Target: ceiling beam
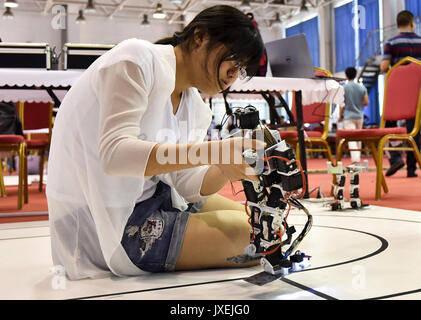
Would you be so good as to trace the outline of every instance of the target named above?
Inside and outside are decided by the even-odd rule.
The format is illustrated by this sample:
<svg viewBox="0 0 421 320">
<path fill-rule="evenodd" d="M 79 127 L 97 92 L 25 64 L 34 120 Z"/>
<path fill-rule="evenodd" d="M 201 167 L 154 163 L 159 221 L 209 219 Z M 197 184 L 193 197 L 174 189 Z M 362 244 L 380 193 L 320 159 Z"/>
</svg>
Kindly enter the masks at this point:
<svg viewBox="0 0 421 320">
<path fill-rule="evenodd" d="M 52 0 L 47 0 L 44 7 L 43 14 L 46 14 L 50 12 L 53 5 L 54 5 L 54 1 Z"/>
</svg>

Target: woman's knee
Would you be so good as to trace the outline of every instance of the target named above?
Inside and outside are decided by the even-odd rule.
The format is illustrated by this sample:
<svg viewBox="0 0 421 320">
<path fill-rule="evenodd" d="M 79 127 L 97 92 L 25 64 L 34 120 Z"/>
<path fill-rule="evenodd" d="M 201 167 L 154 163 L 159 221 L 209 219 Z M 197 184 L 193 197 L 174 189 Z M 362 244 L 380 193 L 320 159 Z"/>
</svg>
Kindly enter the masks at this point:
<svg viewBox="0 0 421 320">
<path fill-rule="evenodd" d="M 226 267 L 240 267 L 240 265 L 235 265 L 225 259 L 243 253 L 245 248 L 249 243 L 250 229 L 246 215 L 242 216 L 233 210 L 219 210 L 221 211 L 208 212 L 195 214 L 190 216 L 176 269 L 180 270 L 186 268 Z"/>
<path fill-rule="evenodd" d="M 228 210 L 245 211 L 244 206 L 244 205 L 225 197 L 218 194 L 215 194 L 207 199 L 200 212 L 208 212 L 220 210 Z"/>
<path fill-rule="evenodd" d="M 233 246 L 245 246 L 249 240 L 250 228 L 246 214 L 242 215 L 232 210 L 220 210 L 218 211 L 201 213 L 190 216 L 185 235 L 185 242 L 192 242 L 192 246 L 200 242 L 205 246 L 208 244 L 218 246 L 222 248 L 226 246 L 232 247 Z"/>
</svg>

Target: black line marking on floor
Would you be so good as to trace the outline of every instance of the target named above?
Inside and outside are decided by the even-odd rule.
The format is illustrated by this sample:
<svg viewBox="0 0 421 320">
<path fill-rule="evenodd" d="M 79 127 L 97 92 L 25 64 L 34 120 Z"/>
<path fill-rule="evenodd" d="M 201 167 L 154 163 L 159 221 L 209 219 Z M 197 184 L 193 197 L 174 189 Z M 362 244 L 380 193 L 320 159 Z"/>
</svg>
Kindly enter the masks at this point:
<svg viewBox="0 0 421 320">
<path fill-rule="evenodd" d="M 0 213 L 0 217 L 16 217 L 29 216 L 33 216 L 48 215 L 48 211 L 29 211 L 27 212 L 6 212 Z M 12 223 L 14 223 L 13 221 Z"/>
<path fill-rule="evenodd" d="M 129 294 L 162 290 L 171 289 L 194 286 L 234 281 L 243 280 L 247 279 L 249 277 L 242 277 L 231 279 L 219 280 L 190 284 L 163 287 L 147 289 L 136 290 L 124 292 L 120 292 L 107 294 L 82 297 L 72 298 L 68 300 L 87 299 L 100 298 L 105 297 L 122 295 Z M 380 240 L 381 244 L 380 248 L 373 252 L 365 256 L 342 262 L 334 264 L 313 268 L 306 269 L 298 272 L 293 272 L 296 273 L 327 268 L 350 263 L 358 261 L 372 257 L 380 253 L 385 250 L 388 246 L 388 242 L 383 238 L 377 235 L 372 234 L 367 232 L 358 230 L 336 227 L 327 226 L 313 225 L 313 227 L 329 228 L 349 231 L 363 233 L 374 237 Z M 306 286 L 296 282 L 288 279 L 289 282 L 285 281 L 287 283 L 294 286 L 307 291 L 318 296 L 331 300 L 336 298 L 330 296 Z"/>
<path fill-rule="evenodd" d="M 74 298 L 68 299 L 66 300 L 70 300 L 89 299 L 98 298 L 110 296 L 114 296 L 121 295 L 138 293 L 156 291 L 169 289 L 173 289 L 186 287 L 203 285 L 210 284 L 227 282 L 234 281 L 242 280 L 246 279 L 243 276 L 242 278 L 226 279 L 222 280 L 218 280 L 205 282 L 189 284 L 180 285 L 163 287 L 146 289 L 137 290 L 129 291 L 114 293 L 98 295 L 81 297 Z"/>
<path fill-rule="evenodd" d="M 288 284 L 296 287 L 303 290 L 311 293 L 327 300 L 338 300 L 338 299 L 323 293 L 319 291 L 313 289 L 304 285 L 291 280 L 285 277 L 281 277 L 280 280 Z"/>
<path fill-rule="evenodd" d="M 329 228 L 349 231 L 356 232 L 368 235 L 374 237 L 380 241 L 381 242 L 381 246 L 375 251 L 362 257 L 357 258 L 350 260 L 342 262 L 324 266 L 306 269 L 300 271 L 296 273 L 309 271 L 323 269 L 337 266 L 351 263 L 369 258 L 379 254 L 387 249 L 389 245 L 387 240 L 380 236 L 367 232 L 359 230 L 338 227 L 326 226 L 317 225 L 313 225 L 313 227 Z"/>
<path fill-rule="evenodd" d="M 363 231 L 359 230 L 338 227 L 315 225 L 311 226 L 316 227 L 336 229 L 349 231 L 361 233 L 377 238 L 381 242 L 381 246 L 375 251 L 365 256 L 346 261 L 329 265 L 318 267 L 305 269 L 300 271 L 291 273 L 292 274 L 323 269 L 351 263 L 369 258 L 374 256 L 384 251 L 388 248 L 388 244 L 387 240 L 377 235 Z M 291 280 L 285 281 L 287 276 L 279 278 L 279 280 L 283 281 L 298 288 L 309 292 L 318 296 L 323 297 L 326 299 L 333 300 L 333 299 L 338 300 L 338 299 L 330 296 L 306 286 Z M 298 225 L 304 225 L 302 224 L 295 224 Z"/>
<path fill-rule="evenodd" d="M 421 292 L 421 289 L 414 289 L 416 290 L 407 291 L 393 294 L 382 296 L 375 297 L 371 298 L 363 299 L 366 300 L 377 300 L 391 298 L 399 296 L 401 296 L 416 293 Z"/>
<path fill-rule="evenodd" d="M 319 215 L 315 214 L 317 215 L 311 215 L 314 217 L 333 217 L 352 218 L 373 219 L 377 220 L 381 220 L 396 221 L 403 222 L 416 223 L 421 224 L 421 221 L 410 220 L 402 219 L 389 218 L 375 217 L 356 216 L 348 215 Z"/>
</svg>

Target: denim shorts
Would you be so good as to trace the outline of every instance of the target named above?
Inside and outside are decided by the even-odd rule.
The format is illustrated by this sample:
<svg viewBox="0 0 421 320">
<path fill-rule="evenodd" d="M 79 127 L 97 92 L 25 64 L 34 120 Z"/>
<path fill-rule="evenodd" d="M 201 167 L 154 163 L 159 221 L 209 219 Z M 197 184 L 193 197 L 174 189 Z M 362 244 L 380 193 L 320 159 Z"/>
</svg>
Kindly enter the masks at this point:
<svg viewBox="0 0 421 320">
<path fill-rule="evenodd" d="M 132 214 L 129 218 L 125 228 L 121 243 L 131 261 L 139 268 L 144 271 L 153 272 L 158 272 L 173 271 L 181 249 L 188 220 L 190 213 L 194 213 L 199 212 L 205 201 L 194 203 L 190 203 L 186 212 L 172 207 L 171 194 L 171 188 L 166 184 L 159 180 L 154 195 L 150 198 L 136 204 Z"/>
</svg>

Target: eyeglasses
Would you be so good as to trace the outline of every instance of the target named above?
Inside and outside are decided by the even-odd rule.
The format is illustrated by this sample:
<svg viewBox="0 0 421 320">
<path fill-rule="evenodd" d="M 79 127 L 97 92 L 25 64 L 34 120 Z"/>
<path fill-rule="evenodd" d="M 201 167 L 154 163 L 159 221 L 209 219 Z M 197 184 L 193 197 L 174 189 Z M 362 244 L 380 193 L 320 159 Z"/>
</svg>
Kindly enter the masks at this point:
<svg viewBox="0 0 421 320">
<path fill-rule="evenodd" d="M 237 61 L 237 59 L 236 55 L 232 54 L 225 59 L 226 61 L 230 61 L 234 62 L 233 68 L 229 69 L 228 74 L 231 77 L 238 77 L 238 79 L 243 80 L 247 77 L 247 73 L 246 68 L 242 63 Z"/>
<path fill-rule="evenodd" d="M 245 67 L 243 66 L 238 62 L 236 62 L 232 68 L 228 71 L 228 74 L 233 77 L 237 74 L 237 76 L 240 80 L 244 80 L 247 76 L 247 72 Z"/>
<path fill-rule="evenodd" d="M 243 67 L 239 67 L 239 72 L 238 77 L 240 80 L 244 80 L 247 76 L 247 72 L 245 68 Z"/>
</svg>

